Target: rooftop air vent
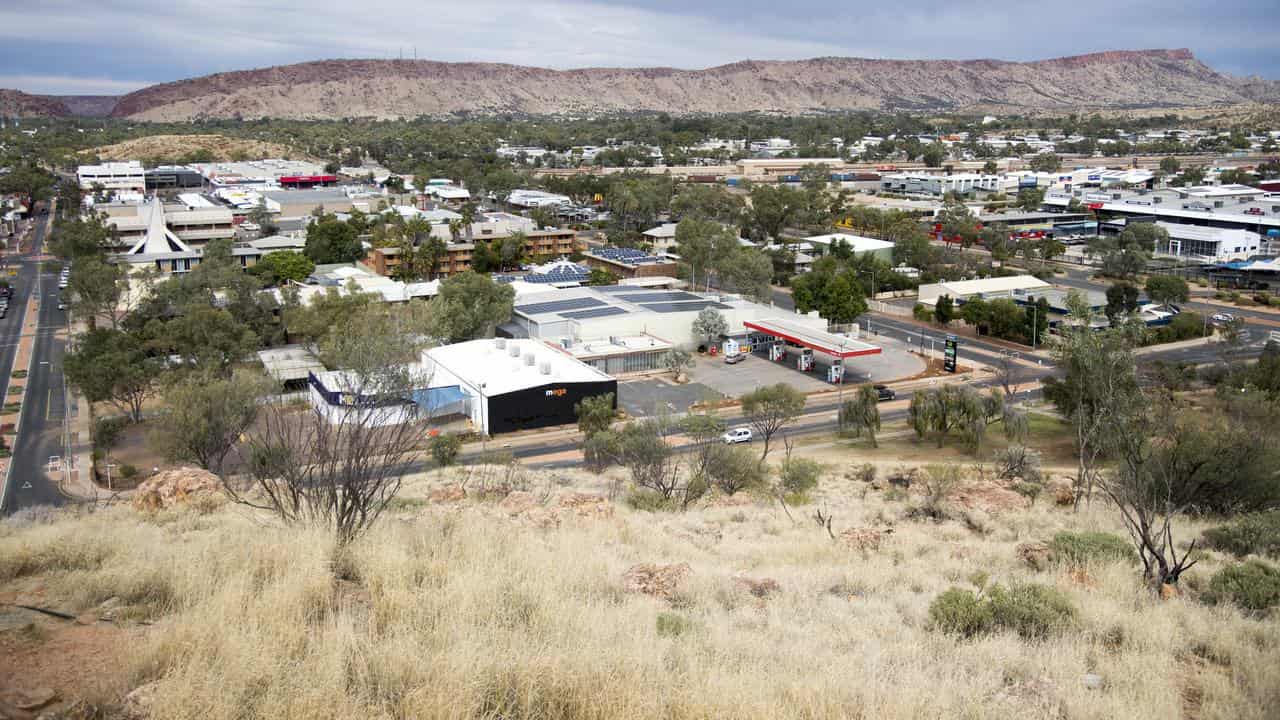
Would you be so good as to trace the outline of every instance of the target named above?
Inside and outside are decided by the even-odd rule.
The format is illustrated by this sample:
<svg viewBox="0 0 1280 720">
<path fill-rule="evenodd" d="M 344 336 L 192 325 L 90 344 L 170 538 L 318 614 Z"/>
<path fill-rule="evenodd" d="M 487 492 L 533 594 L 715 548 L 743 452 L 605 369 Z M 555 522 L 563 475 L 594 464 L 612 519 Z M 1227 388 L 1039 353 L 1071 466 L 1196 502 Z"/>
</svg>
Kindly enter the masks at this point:
<svg viewBox="0 0 1280 720">
<path fill-rule="evenodd" d="M 543 361 L 539 366 L 539 372 L 543 375 L 551 375 L 551 364 L 547 361 Z"/>
<path fill-rule="evenodd" d="M 521 353 L 519 346 L 515 344 L 511 344 L 507 349 L 510 357 L 515 358 L 519 357 Z"/>
<path fill-rule="evenodd" d="M 523 354 L 523 362 L 525 366 L 531 366 L 535 365 L 535 355 L 531 352 Z"/>
<path fill-rule="evenodd" d="M 500 338 L 495 338 L 494 342 L 494 346 L 499 349 L 506 349 L 506 339 L 499 337 Z"/>
</svg>

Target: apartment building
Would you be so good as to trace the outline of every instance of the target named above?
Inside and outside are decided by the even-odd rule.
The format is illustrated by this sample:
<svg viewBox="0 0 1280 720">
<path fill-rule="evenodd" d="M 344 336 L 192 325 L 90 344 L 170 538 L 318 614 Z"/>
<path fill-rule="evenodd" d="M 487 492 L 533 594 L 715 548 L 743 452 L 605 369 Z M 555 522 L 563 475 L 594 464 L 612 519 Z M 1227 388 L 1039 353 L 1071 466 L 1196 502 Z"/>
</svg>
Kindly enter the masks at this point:
<svg viewBox="0 0 1280 720">
<path fill-rule="evenodd" d="M 569 255 L 576 251 L 576 233 L 570 229 L 551 229 L 526 232 L 525 257 L 532 258 L 562 256 Z M 472 269 L 473 255 L 478 244 L 492 242 L 510 237 L 511 233 L 475 239 L 471 242 L 450 242 L 446 244 L 446 254 L 437 264 L 435 271 L 436 277 L 446 277 Z M 364 262 L 379 275 L 392 276 L 401 263 L 401 250 L 397 247 L 371 248 Z"/>
<path fill-rule="evenodd" d="M 107 191 L 123 191 L 144 192 L 146 188 L 146 174 L 141 163 L 137 161 L 109 162 L 97 165 L 80 165 L 77 170 L 77 177 L 80 188 L 86 191 L 92 190 L 95 186 L 100 186 Z"/>
</svg>

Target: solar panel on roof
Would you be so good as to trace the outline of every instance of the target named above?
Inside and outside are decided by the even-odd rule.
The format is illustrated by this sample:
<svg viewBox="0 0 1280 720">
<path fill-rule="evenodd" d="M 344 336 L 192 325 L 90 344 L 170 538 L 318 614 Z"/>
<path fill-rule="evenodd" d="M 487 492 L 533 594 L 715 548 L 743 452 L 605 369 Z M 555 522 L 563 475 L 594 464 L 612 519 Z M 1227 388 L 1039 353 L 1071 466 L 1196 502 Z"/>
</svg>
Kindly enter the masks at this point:
<svg viewBox="0 0 1280 720">
<path fill-rule="evenodd" d="M 573 319 L 585 319 L 615 315 L 621 314 L 625 314 L 626 310 L 617 307 L 607 306 L 606 307 L 564 312 L 558 313 L 561 317 Z"/>
<path fill-rule="evenodd" d="M 528 315 L 532 315 L 548 313 L 557 313 L 562 311 L 582 309 L 591 307 L 604 306 L 603 302 L 598 299 L 587 297 L 562 300 L 516 306 L 515 310 Z"/>
<path fill-rule="evenodd" d="M 717 309 L 729 309 L 729 306 L 709 300 L 700 300 L 696 302 L 670 302 L 650 303 L 642 304 L 641 307 L 654 312 L 663 313 L 698 311 L 708 307 L 713 307 Z"/>
<path fill-rule="evenodd" d="M 619 298 L 634 303 L 700 301 L 705 299 L 687 292 L 671 291 L 641 291 L 632 293 L 620 294 Z"/>
</svg>

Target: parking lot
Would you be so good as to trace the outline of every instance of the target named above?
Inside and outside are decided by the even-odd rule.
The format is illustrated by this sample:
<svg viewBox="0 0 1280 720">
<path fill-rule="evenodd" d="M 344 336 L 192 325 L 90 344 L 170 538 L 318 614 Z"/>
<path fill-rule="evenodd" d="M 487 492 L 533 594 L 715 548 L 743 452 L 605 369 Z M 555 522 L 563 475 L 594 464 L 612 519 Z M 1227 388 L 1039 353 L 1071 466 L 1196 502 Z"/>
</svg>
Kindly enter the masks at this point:
<svg viewBox="0 0 1280 720">
<path fill-rule="evenodd" d="M 618 387 L 618 406 L 630 415 L 640 417 L 651 417 L 665 413 L 685 413 L 694 402 L 708 402 L 723 399 L 723 394 L 704 384 L 696 382 L 679 385 L 672 383 L 667 375 L 620 381 Z"/>
</svg>

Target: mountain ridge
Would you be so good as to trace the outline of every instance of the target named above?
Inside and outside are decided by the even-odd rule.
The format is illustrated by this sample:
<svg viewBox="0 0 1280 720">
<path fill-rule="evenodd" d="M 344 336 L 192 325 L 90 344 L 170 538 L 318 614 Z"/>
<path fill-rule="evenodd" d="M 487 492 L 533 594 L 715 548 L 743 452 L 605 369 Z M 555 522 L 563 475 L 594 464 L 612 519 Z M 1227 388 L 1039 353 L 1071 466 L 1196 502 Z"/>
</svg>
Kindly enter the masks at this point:
<svg viewBox="0 0 1280 720">
<path fill-rule="evenodd" d="M 1213 70 L 1185 49 L 1115 50 L 1025 62 L 990 59 L 964 60 L 901 60 L 830 56 L 784 61 L 748 59 L 702 69 L 590 67 L 562 70 L 502 63 L 417 60 L 333 59 L 220 73 L 149 86 L 114 99 L 63 98 L 62 106 L 77 114 L 89 108 L 100 114 L 109 106 L 112 117 L 144 121 L 186 121 L 208 119 L 312 119 L 444 117 L 466 115 L 537 115 L 665 112 L 684 115 L 747 112 L 811 113 L 853 111 L 955 111 L 980 108 L 1065 111 L 1094 109 L 1169 108 L 1280 102 L 1280 82 L 1253 77 L 1238 78 Z"/>
</svg>

